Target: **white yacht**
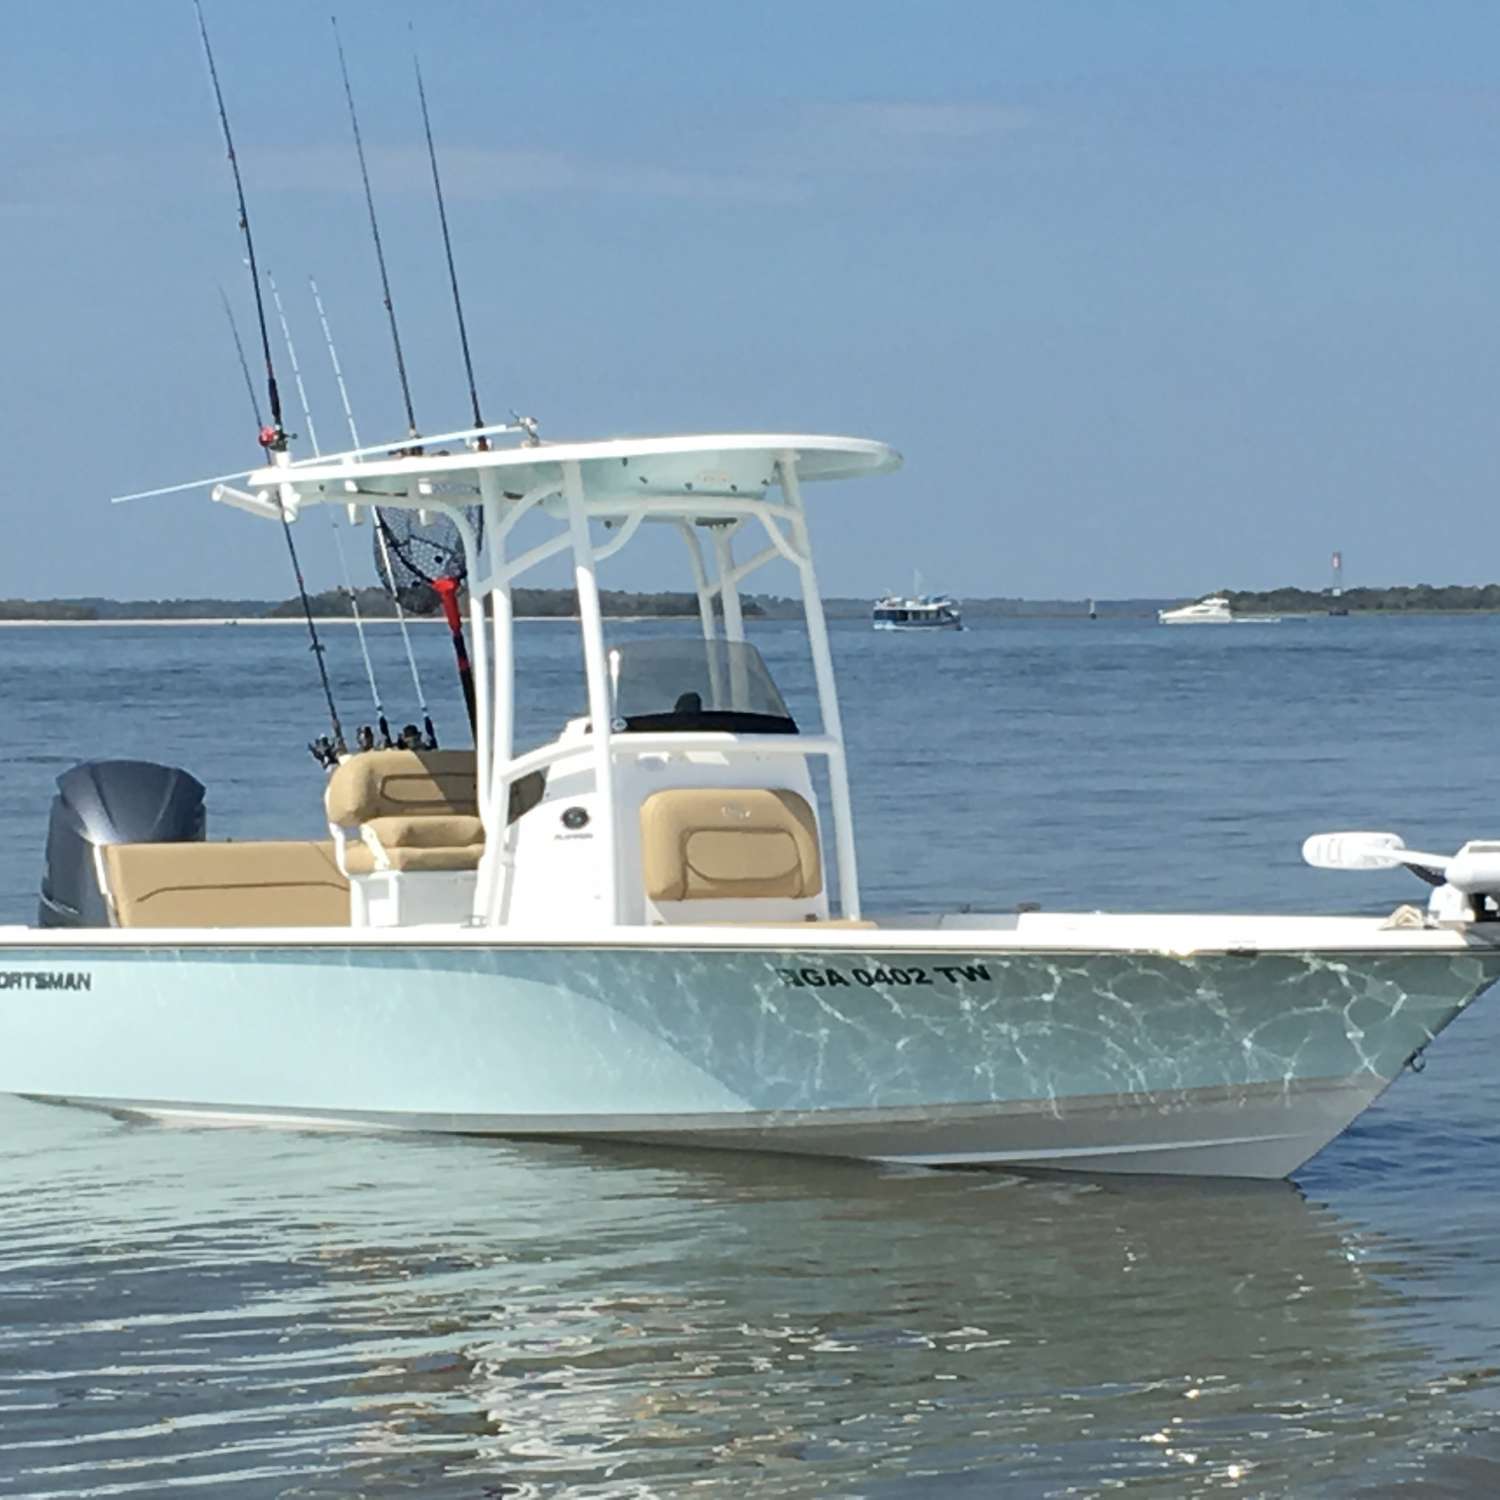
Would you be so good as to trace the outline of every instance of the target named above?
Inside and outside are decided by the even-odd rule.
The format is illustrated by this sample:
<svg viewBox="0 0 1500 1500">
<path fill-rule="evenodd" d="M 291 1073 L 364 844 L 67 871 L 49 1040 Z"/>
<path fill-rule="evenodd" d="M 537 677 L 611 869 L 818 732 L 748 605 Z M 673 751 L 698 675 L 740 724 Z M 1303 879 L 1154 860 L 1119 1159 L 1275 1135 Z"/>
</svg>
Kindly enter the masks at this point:
<svg viewBox="0 0 1500 1500">
<path fill-rule="evenodd" d="M 1234 622 L 1228 599 L 1220 594 L 1187 605 L 1171 609 L 1157 610 L 1158 623 L 1175 625 L 1182 624 L 1225 624 Z"/>
<path fill-rule="evenodd" d="M 1393 835 L 1343 835 L 1310 842 L 1306 857 L 1341 869 L 1414 864 L 1439 883 L 1427 914 L 1405 907 L 1392 917 L 869 911 L 862 891 L 841 715 L 803 493 L 890 472 L 900 458 L 881 442 L 790 433 L 499 445 L 488 428 L 438 438 L 297 461 L 273 446 L 263 467 L 215 485 L 212 497 L 277 527 L 321 506 L 418 511 L 451 519 L 467 556 L 477 744 L 470 750 L 380 749 L 344 756 L 322 787 L 326 838 L 259 842 L 207 840 L 200 784 L 174 767 L 100 760 L 64 774 L 53 806 L 40 926 L 0 929 L 0 1089 L 33 1098 L 164 1119 L 663 1142 L 939 1164 L 1001 1163 L 1114 1171 L 1284 1176 L 1334 1137 L 1500 974 L 1500 845 L 1470 845 L 1453 859 L 1407 851 Z M 517 744 L 511 591 L 533 568 L 567 556 L 579 590 L 579 713 L 542 744 Z M 700 607 L 701 640 L 612 641 L 600 614 L 598 571 L 648 526 L 677 534 Z M 796 578 L 815 684 L 816 722 L 793 715 L 745 631 L 741 586 L 777 560 Z M 1088 902 L 1086 846 L 1077 894 Z"/>
</svg>

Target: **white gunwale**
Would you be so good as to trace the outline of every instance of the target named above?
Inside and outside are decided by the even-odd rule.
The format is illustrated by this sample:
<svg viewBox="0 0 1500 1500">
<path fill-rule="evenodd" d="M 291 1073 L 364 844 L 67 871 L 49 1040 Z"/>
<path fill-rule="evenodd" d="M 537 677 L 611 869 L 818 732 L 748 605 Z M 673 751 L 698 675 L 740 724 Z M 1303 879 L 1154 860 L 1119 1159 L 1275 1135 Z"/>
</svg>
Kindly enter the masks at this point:
<svg viewBox="0 0 1500 1500">
<path fill-rule="evenodd" d="M 939 916 L 913 915 L 858 929 L 811 923 L 623 927 L 585 933 L 570 924 L 496 931 L 477 925 L 416 927 L 64 929 L 0 926 L 0 945 L 9 948 L 225 949 L 332 948 L 621 949 L 769 952 L 1040 953 L 1073 956 L 1101 953 L 1184 959 L 1204 957 L 1251 958 L 1266 954 L 1326 953 L 1349 957 L 1418 951 L 1459 954 L 1500 949 L 1500 934 L 1466 924 L 1417 928 L 1391 925 L 1382 918 L 1350 916 L 1273 916 L 1197 914 L 1033 913 L 1016 916 L 975 912 L 957 920 L 977 925 L 938 926 Z"/>
</svg>

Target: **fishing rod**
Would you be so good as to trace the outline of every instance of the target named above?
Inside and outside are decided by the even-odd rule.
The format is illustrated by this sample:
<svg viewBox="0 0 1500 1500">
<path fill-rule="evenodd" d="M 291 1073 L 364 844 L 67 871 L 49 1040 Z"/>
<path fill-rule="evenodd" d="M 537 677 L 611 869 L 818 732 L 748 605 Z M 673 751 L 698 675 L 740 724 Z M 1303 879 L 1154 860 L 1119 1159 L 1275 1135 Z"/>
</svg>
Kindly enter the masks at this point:
<svg viewBox="0 0 1500 1500">
<path fill-rule="evenodd" d="M 248 397 L 251 403 L 257 431 L 264 426 L 248 363 L 236 320 L 226 292 L 221 284 L 218 289 L 222 305 L 229 325 L 239 364 L 245 383 Z"/>
<path fill-rule="evenodd" d="M 419 708 L 422 715 L 426 749 L 437 749 L 437 737 L 425 697 L 421 676 L 413 649 L 406 615 L 397 590 L 388 546 L 377 508 L 375 515 L 376 550 L 384 575 L 385 584 L 393 602 Z M 322 299 L 315 279 L 309 275 L 308 283 L 320 322 L 346 419 L 351 441 L 356 452 L 360 451 L 360 440 L 342 369 Z"/>
<path fill-rule="evenodd" d="M 393 743 L 367 641 L 363 619 L 355 591 L 342 538 L 342 530 L 332 507 L 327 512 L 346 595 L 349 602 L 381 738 L 382 748 L 391 748 Z M 283 301 L 273 275 L 268 269 L 266 276 L 285 342 L 288 357 L 314 456 L 320 458 L 321 452 L 311 411 Z M 356 736 L 361 748 L 374 748 L 374 736 L 367 727 L 361 727 Z"/>
<path fill-rule="evenodd" d="M 268 270 L 265 274 L 283 335 L 294 380 L 314 457 L 321 457 L 321 451 L 283 303 L 273 274 Z"/>
<path fill-rule="evenodd" d="M 233 144 L 229 120 L 200 0 L 194 0 L 196 17 L 236 191 L 240 227 L 245 243 L 266 370 L 270 422 L 259 431 L 259 441 L 271 456 L 285 454 L 287 443 L 265 312 L 241 174 Z M 299 593 L 333 733 L 331 741 L 322 737 L 310 747 L 321 764 L 331 766 L 347 749 L 324 658 L 324 650 L 317 633 L 288 516 L 278 497 L 283 533 Z M 236 328 L 235 341 L 243 353 Z"/>
<path fill-rule="evenodd" d="M 336 17 L 332 21 L 342 80 L 348 106 L 383 292 L 407 417 L 413 453 L 421 451 L 415 444 L 419 436 L 411 400 L 409 383 L 397 324 L 355 103 Z M 450 631 L 456 666 L 471 726 L 477 733 L 472 673 L 457 596 L 464 572 L 450 553 L 433 577 L 419 567 L 411 570 L 434 589 Z M 412 539 L 409 531 L 397 539 L 384 515 L 377 514 L 376 523 L 391 548 L 407 563 L 405 552 Z"/>
<path fill-rule="evenodd" d="M 261 445 L 271 451 L 284 451 L 286 443 L 279 392 L 275 376 L 264 304 L 260 288 L 253 242 L 243 184 L 226 108 L 200 0 L 193 0 L 204 53 L 217 106 L 222 133 L 236 191 L 240 228 L 244 238 L 254 294 L 263 356 L 265 365 L 271 423 L 258 434 Z"/>
<path fill-rule="evenodd" d="M 336 17 L 331 17 L 342 79 L 348 105 L 381 282 L 384 305 L 387 313 L 410 437 L 415 440 L 419 435 L 415 419 L 408 377 L 397 324 L 361 134 L 344 51 Z"/>
<path fill-rule="evenodd" d="M 339 361 L 324 307 L 316 280 L 309 274 L 308 283 L 324 335 L 353 447 L 352 454 L 357 455 L 361 452 L 358 432 L 341 365 Z"/>
<path fill-rule="evenodd" d="M 483 423 L 458 282 L 424 83 L 419 56 L 413 42 L 413 63 L 446 260 L 468 386 L 475 428 L 483 428 Z M 488 440 L 481 435 L 476 442 L 482 452 L 489 448 Z"/>
</svg>

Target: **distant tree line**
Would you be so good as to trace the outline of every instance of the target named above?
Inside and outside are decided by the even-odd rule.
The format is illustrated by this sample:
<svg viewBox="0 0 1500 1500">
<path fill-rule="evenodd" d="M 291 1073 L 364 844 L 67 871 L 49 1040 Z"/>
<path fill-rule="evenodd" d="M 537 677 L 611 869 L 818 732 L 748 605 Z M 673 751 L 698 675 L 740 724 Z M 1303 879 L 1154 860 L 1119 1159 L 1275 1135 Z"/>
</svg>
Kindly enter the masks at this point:
<svg viewBox="0 0 1500 1500">
<path fill-rule="evenodd" d="M 1437 586 L 1421 584 L 1386 588 L 1353 588 L 1336 599 L 1330 590 L 1307 590 L 1289 587 L 1265 591 L 1224 590 L 1235 613 L 1321 614 L 1338 607 L 1354 612 L 1500 612 L 1500 584 Z M 284 600 L 199 598 L 122 601 L 95 596 L 45 600 L 0 599 L 0 621 L 121 621 L 157 619 L 243 619 L 300 617 L 303 606 L 298 597 Z M 696 617 L 698 600 L 692 593 L 602 590 L 600 607 L 609 617 Z M 966 619 L 1080 617 L 1087 613 L 1087 601 L 987 598 L 961 600 Z M 572 617 L 578 613 L 575 589 L 513 589 L 514 611 L 519 616 Z M 746 618 L 801 618 L 802 601 L 777 594 L 746 595 L 741 603 Z M 1151 599 L 1097 600 L 1097 614 L 1106 618 L 1150 617 L 1159 605 L 1182 601 Z M 394 617 L 391 595 L 377 586 L 354 591 L 361 615 L 372 620 Z M 350 616 L 353 610 L 348 592 L 331 588 L 310 596 L 309 604 L 315 616 Z M 824 600 L 825 613 L 832 619 L 868 619 L 872 605 L 869 599 L 835 595 Z M 438 596 L 424 584 L 402 594 L 402 606 L 414 615 L 429 616 L 439 612 Z"/>
<path fill-rule="evenodd" d="M 1231 609 L 1238 613 L 1323 613 L 1339 607 L 1354 612 L 1481 612 L 1500 611 L 1500 584 L 1436 586 L 1423 584 L 1382 588 L 1352 588 L 1335 597 L 1331 589 L 1314 591 L 1288 587 L 1266 591 L 1227 591 Z"/>
<path fill-rule="evenodd" d="M 262 600 L 197 598 L 193 599 L 159 599 L 122 601 L 96 596 L 36 601 L 16 599 L 0 600 L 0 620 L 70 621 L 220 618 L 247 618 L 268 614 L 268 601 Z"/>
<path fill-rule="evenodd" d="M 294 618 L 303 615 L 303 603 L 297 596 L 286 600 L 193 598 L 120 601 L 99 597 L 42 600 L 0 599 L 0 621 L 121 621 L 159 619 Z M 697 595 L 691 593 L 601 590 L 601 609 L 606 616 L 672 617 L 698 615 Z M 381 587 L 362 587 L 351 594 L 340 587 L 309 595 L 308 604 L 315 617 L 351 617 L 355 603 L 364 618 L 394 618 L 395 608 L 390 594 Z M 576 589 L 516 588 L 512 593 L 514 613 L 521 616 L 572 617 L 578 614 Z M 438 596 L 429 586 L 421 585 L 402 592 L 401 605 L 408 613 L 426 617 L 440 612 Z M 747 598 L 743 603 L 743 614 L 753 618 L 764 613 L 758 604 Z"/>
<path fill-rule="evenodd" d="M 98 618 L 97 611 L 89 605 L 71 601 L 50 601 L 0 600 L 0 620 L 37 620 L 86 621 Z"/>
<path fill-rule="evenodd" d="M 1078 618 L 1087 617 L 1091 601 L 1099 617 L 1123 618 L 1152 616 L 1164 601 L 1157 599 L 1026 599 L 1014 597 L 961 598 L 960 603 L 965 619 Z M 831 596 L 823 600 L 825 615 L 831 619 L 870 619 L 874 601 L 869 597 Z M 766 618 L 801 618 L 803 605 L 800 600 L 776 595 L 759 594 L 752 598 Z"/>
<path fill-rule="evenodd" d="M 651 592 L 600 590 L 601 612 L 610 617 L 634 616 L 653 617 L 697 616 L 697 595 L 683 592 Z M 578 612 L 577 589 L 514 588 L 511 595 L 514 615 L 538 617 L 575 617 Z M 382 588 L 357 589 L 354 596 L 362 616 L 370 619 L 393 617 L 395 612 L 391 596 Z M 401 607 L 412 615 L 429 616 L 440 612 L 440 599 L 431 587 L 423 584 L 401 591 Z M 311 610 L 317 616 L 351 616 L 351 598 L 345 590 L 333 588 L 308 597 Z M 260 610 L 266 617 L 277 618 L 302 615 L 303 607 L 299 598 L 292 598 Z M 746 615 L 760 614 L 759 608 L 747 600 L 743 609 Z M 460 600 L 467 607 L 466 592 Z"/>
</svg>

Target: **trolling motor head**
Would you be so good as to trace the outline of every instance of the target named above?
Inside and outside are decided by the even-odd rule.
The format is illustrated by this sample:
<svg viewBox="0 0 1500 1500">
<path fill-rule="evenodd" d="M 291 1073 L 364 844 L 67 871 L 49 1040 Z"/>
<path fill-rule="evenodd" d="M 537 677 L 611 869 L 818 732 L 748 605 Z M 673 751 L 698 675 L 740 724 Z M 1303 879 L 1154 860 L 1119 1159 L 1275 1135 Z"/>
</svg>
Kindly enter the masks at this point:
<svg viewBox="0 0 1500 1500">
<path fill-rule="evenodd" d="M 1304 861 L 1317 868 L 1368 871 L 1404 867 L 1435 888 L 1428 902 L 1428 915 L 1436 921 L 1500 921 L 1500 840 L 1470 840 L 1451 856 L 1408 849 L 1400 835 L 1388 832 L 1340 832 L 1314 835 L 1305 841 L 1302 850 Z"/>
</svg>

